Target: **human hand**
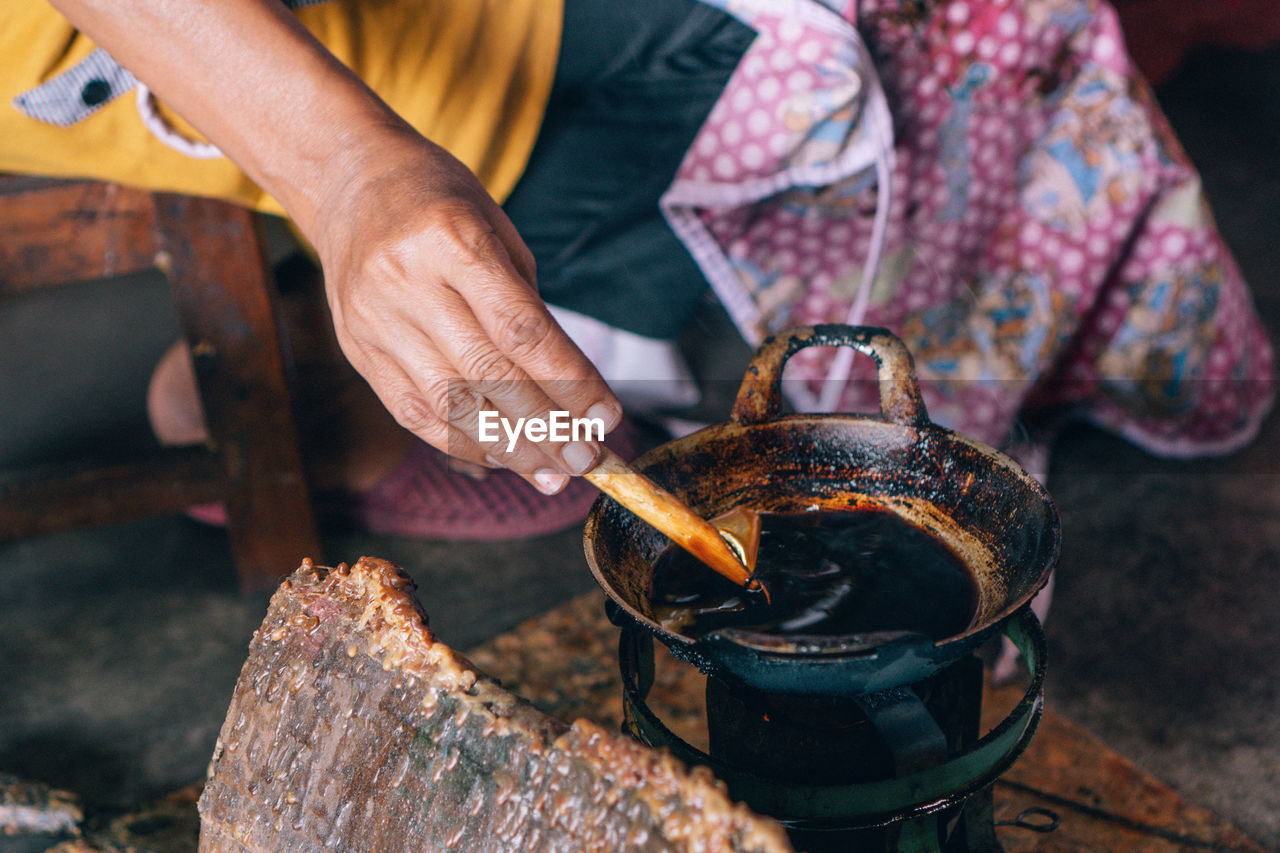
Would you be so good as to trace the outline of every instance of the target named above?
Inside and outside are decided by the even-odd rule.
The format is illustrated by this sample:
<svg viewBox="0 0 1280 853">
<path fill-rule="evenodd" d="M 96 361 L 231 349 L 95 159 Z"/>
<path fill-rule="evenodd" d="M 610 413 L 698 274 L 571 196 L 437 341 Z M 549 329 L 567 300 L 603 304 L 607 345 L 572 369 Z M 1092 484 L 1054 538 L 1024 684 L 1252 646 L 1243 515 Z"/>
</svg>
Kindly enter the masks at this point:
<svg viewBox="0 0 1280 853">
<path fill-rule="evenodd" d="M 411 133 L 393 133 L 390 140 L 372 149 L 331 194 L 308 229 L 321 259 L 337 338 L 345 354 L 400 424 L 450 456 L 489 467 L 506 466 L 549 495 L 562 490 L 571 475 L 582 474 L 595 463 L 599 449 L 594 441 L 554 442 L 519 441 L 509 453 L 506 434 L 497 441 L 481 441 L 480 411 L 494 411 L 514 424 L 518 418 L 547 418 L 550 411 L 566 411 L 571 418 L 599 418 L 608 432 L 621 420 L 621 406 L 593 366 L 554 321 L 536 292 L 534 260 L 505 214 L 466 167 L 442 149 Z"/>
</svg>

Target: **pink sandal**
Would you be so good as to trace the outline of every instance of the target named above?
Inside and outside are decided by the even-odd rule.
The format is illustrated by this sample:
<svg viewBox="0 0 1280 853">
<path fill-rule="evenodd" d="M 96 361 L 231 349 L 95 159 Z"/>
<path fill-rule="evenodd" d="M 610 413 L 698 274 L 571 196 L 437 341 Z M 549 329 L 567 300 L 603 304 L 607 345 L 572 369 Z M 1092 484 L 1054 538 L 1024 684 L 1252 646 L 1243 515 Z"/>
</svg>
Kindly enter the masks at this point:
<svg viewBox="0 0 1280 853">
<path fill-rule="evenodd" d="M 583 478 L 572 478 L 565 490 L 554 496 L 545 496 L 509 470 L 492 470 L 481 480 L 451 470 L 446 455 L 425 443 L 415 443 L 401 463 L 370 489 L 357 493 L 338 491 L 315 495 L 316 513 L 322 521 L 351 525 L 372 534 L 453 540 L 492 541 L 524 538 L 557 532 L 581 523 L 599 492 Z M 625 422 L 609 438 L 607 444 L 626 459 L 634 455 L 638 443 L 634 432 Z M 188 516 L 203 523 L 225 527 L 226 513 L 224 505 L 215 503 L 188 508 Z"/>
</svg>

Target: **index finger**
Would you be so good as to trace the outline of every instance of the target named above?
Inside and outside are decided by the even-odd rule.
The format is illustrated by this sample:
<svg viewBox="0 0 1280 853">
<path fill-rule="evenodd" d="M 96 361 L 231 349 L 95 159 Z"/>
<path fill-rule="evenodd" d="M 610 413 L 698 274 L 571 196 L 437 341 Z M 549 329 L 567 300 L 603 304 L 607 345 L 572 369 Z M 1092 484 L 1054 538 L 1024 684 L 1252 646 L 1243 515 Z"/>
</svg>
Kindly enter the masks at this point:
<svg viewBox="0 0 1280 853">
<path fill-rule="evenodd" d="M 542 388 L 547 397 L 575 417 L 600 418 L 607 433 L 621 420 L 622 406 L 594 366 L 558 324 L 536 292 L 516 270 L 504 244 L 501 251 L 489 255 L 500 262 L 484 276 L 468 276 L 455 288 L 467 302 L 484 332 L 500 351 Z M 498 234 L 492 233 L 493 242 L 502 244 Z"/>
</svg>

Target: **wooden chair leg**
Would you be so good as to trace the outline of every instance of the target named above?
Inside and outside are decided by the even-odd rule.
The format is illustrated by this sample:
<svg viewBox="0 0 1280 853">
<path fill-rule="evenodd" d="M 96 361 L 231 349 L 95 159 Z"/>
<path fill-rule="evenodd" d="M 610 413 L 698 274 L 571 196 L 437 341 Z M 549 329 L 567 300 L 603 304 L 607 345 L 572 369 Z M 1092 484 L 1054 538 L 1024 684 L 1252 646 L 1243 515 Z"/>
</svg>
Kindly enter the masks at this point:
<svg viewBox="0 0 1280 853">
<path fill-rule="evenodd" d="M 275 287 L 252 213 L 222 203 L 184 196 L 160 194 L 155 198 L 162 246 L 158 265 L 168 274 L 178 315 L 191 348 L 210 435 L 222 460 L 231 547 L 242 588 L 247 591 L 271 590 L 306 557 L 322 558 L 291 402 L 291 369 L 281 335 Z"/>
</svg>

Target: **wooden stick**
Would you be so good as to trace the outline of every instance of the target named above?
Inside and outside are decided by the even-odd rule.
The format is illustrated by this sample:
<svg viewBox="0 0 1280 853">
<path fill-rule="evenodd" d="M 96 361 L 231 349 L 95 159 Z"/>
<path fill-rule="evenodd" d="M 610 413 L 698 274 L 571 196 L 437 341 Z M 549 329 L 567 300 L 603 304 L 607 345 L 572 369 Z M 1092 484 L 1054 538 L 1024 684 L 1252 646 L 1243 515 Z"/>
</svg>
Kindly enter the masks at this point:
<svg viewBox="0 0 1280 853">
<path fill-rule="evenodd" d="M 720 574 L 738 585 L 750 588 L 763 588 L 751 577 L 754 559 L 755 543 L 735 542 L 744 552 L 740 557 L 716 528 L 696 514 L 679 499 L 631 467 L 614 452 L 604 447 L 598 465 L 584 475 L 587 480 Z"/>
</svg>

